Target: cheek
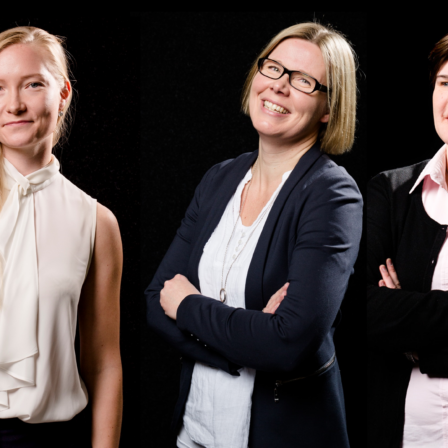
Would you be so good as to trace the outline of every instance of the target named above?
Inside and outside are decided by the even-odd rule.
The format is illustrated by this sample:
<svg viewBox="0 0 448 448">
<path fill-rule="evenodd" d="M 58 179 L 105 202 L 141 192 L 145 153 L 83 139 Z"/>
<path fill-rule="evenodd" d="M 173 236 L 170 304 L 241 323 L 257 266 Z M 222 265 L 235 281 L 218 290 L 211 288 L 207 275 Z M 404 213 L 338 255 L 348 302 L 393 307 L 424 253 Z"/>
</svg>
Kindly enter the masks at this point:
<svg viewBox="0 0 448 448">
<path fill-rule="evenodd" d="M 59 103 L 57 97 L 54 95 L 46 95 L 40 98 L 36 98 L 36 99 L 31 106 L 36 117 L 39 123 L 41 128 L 41 132 L 46 133 L 51 128 L 52 130 L 56 126 Z"/>
<path fill-rule="evenodd" d="M 266 91 L 269 87 L 269 79 L 259 74 L 257 74 L 254 79 L 251 86 L 249 98 L 249 102 L 250 106 L 255 105 L 258 101 L 258 97 L 261 93 Z"/>
</svg>

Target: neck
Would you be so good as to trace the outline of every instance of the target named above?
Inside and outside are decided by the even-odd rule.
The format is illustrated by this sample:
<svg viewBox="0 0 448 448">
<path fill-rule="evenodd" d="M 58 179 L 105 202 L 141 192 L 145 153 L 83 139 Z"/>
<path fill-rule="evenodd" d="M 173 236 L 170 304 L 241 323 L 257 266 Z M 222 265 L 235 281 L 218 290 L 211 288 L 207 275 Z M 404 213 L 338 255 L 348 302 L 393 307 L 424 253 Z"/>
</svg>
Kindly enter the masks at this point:
<svg viewBox="0 0 448 448">
<path fill-rule="evenodd" d="M 42 147 L 29 149 L 18 149 L 3 147 L 3 156 L 16 168 L 18 172 L 24 176 L 26 176 L 46 166 L 51 162 L 52 158 L 51 146 L 47 145 Z"/>
<path fill-rule="evenodd" d="M 294 145 L 286 145 L 282 146 L 278 141 L 274 144 L 260 137 L 259 146 L 259 154 L 257 162 L 257 166 L 253 177 L 257 177 L 256 182 L 260 184 L 261 188 L 274 184 L 279 184 L 284 173 L 293 169 L 301 158 L 315 143 L 316 137 L 312 135 L 312 138 Z"/>
</svg>

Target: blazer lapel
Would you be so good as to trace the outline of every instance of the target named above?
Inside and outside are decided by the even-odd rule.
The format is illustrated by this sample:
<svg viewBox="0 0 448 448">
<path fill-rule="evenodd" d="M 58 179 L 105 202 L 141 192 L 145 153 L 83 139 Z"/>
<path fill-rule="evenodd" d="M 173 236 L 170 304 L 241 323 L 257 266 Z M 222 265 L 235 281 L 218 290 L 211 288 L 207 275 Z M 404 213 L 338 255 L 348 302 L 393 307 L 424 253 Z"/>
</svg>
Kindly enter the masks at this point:
<svg viewBox="0 0 448 448">
<path fill-rule="evenodd" d="M 290 194 L 297 184 L 309 170 L 322 154 L 317 143 L 304 154 L 295 167 L 280 191 L 270 211 L 255 249 L 247 275 L 245 291 L 246 309 L 262 310 L 265 305 L 263 298 L 263 282 L 264 270 L 267 257 L 273 234 L 280 215 Z"/>
<path fill-rule="evenodd" d="M 199 288 L 198 268 L 203 249 L 208 240 L 218 224 L 223 214 L 228 203 L 232 197 L 241 181 L 258 156 L 258 149 L 244 157 L 239 158 L 231 162 L 217 174 L 220 183 L 216 194 L 209 196 L 208 203 L 204 204 L 205 212 L 200 213 L 199 219 L 202 224 L 190 258 L 188 277 L 193 285 Z"/>
</svg>

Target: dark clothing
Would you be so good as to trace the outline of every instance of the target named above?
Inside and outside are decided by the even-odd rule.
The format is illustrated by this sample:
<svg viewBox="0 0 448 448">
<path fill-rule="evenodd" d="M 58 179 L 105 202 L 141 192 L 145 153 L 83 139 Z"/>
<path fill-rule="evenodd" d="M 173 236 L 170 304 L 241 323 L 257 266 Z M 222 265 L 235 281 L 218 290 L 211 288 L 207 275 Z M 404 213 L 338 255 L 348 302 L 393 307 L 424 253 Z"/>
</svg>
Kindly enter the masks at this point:
<svg viewBox="0 0 448 448">
<path fill-rule="evenodd" d="M 0 448 L 91 448 L 90 413 L 90 407 L 88 407 L 69 421 L 33 424 L 24 422 L 18 418 L 8 419 L 0 419 Z"/>
<path fill-rule="evenodd" d="M 176 321 L 168 319 L 160 305 L 160 292 L 165 281 L 179 273 L 185 275 L 199 291 L 198 267 L 204 246 L 219 222 L 238 185 L 258 156 L 258 151 L 245 154 L 212 167 L 201 181 L 174 240 L 146 292 L 148 324 L 184 354 L 179 398 L 173 421 L 173 430 L 178 431 L 182 421 L 183 411 L 188 396 L 195 360 L 236 375 L 240 365 L 257 369 L 252 401 L 249 446 L 253 448 L 274 447 L 348 447 L 342 387 L 337 363 L 332 361 L 335 351 L 333 339 L 338 313 L 358 251 L 361 232 L 362 199 L 354 180 L 314 145 L 300 160 L 283 186 L 272 207 L 257 244 L 249 269 L 246 282 L 246 309 L 229 307 L 216 300 L 199 295 L 187 296 L 178 308 Z M 273 294 L 288 281 L 290 283 L 286 297 L 274 315 L 261 312 Z M 275 387 L 276 381 L 292 379 L 312 374 L 328 363 L 321 374 Z M 279 401 L 274 402 L 275 392 Z"/>
<path fill-rule="evenodd" d="M 448 377 L 448 292 L 431 289 L 432 278 L 438 255 L 445 239 L 447 226 L 439 224 L 427 215 L 422 202 L 422 181 L 413 192 L 409 193 L 428 161 L 414 165 L 382 173 L 371 180 L 368 187 L 367 204 L 367 275 L 368 279 L 367 296 L 367 329 L 369 353 L 368 376 L 368 446 L 372 448 L 392 448 L 401 446 L 404 423 L 405 399 L 413 364 L 404 357 L 404 352 L 417 351 L 421 372 L 440 377 Z M 379 266 L 386 263 L 386 258 L 392 258 L 402 290 L 397 290 L 377 286 L 381 278 Z"/>
</svg>

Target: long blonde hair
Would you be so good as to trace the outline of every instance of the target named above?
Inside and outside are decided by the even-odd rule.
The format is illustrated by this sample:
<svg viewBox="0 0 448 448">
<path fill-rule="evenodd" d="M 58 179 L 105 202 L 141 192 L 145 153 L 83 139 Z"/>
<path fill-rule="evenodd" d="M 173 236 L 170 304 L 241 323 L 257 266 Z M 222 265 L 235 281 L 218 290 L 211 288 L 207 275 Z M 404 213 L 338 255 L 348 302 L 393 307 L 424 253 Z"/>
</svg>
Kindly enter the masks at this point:
<svg viewBox="0 0 448 448">
<path fill-rule="evenodd" d="M 0 34 L 0 52 L 5 49 L 15 44 L 26 44 L 35 45 L 44 50 L 48 68 L 52 74 L 59 83 L 62 89 L 68 81 L 71 86 L 70 77 L 70 70 L 69 63 L 70 57 L 63 45 L 64 41 L 63 38 L 53 35 L 44 30 L 38 28 L 27 26 L 22 26 L 9 29 Z M 55 147 L 58 143 L 62 143 L 68 137 L 68 130 L 72 120 L 72 114 L 70 106 L 73 96 L 73 90 L 71 88 L 63 109 L 63 115 L 58 119 L 55 131 L 53 133 L 53 139 L 52 146 Z M 0 210 L 4 199 L 4 192 L 3 177 L 4 167 L 2 145 L 0 141 Z"/>
<path fill-rule="evenodd" d="M 266 57 L 283 41 L 290 38 L 297 38 L 309 41 L 317 45 L 321 50 L 325 64 L 328 87 L 327 97 L 330 114 L 328 123 L 321 125 L 319 136 L 321 149 L 330 154 L 341 154 L 351 149 L 353 145 L 355 132 L 357 92 L 356 83 L 356 72 L 357 66 L 355 53 L 347 39 L 340 33 L 327 26 L 312 22 L 306 22 L 289 27 L 283 30 L 274 37 L 262 51 L 256 59 L 248 75 L 243 88 L 242 99 L 242 111 L 249 116 L 249 99 L 252 83 L 258 71 L 258 59 Z"/>
</svg>

